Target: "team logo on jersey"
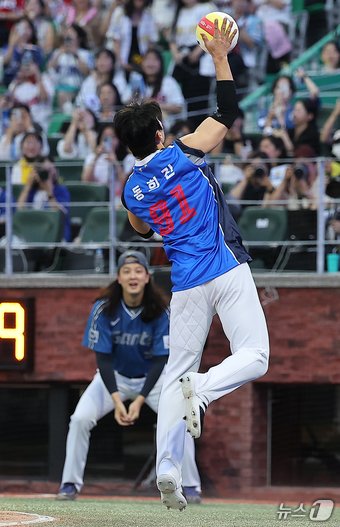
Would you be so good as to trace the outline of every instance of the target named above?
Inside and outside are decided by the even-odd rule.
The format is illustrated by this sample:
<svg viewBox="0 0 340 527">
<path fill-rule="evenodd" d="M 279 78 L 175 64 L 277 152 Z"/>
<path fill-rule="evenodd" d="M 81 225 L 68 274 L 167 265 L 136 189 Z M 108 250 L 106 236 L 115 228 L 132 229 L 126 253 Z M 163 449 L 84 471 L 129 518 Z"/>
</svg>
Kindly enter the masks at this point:
<svg viewBox="0 0 340 527">
<path fill-rule="evenodd" d="M 144 331 L 140 334 L 141 333 L 132 334 L 134 333 L 113 333 L 113 340 L 115 344 L 119 344 L 123 345 L 134 346 L 138 345 L 145 346 L 150 346 L 151 342 L 151 335 Z"/>
</svg>

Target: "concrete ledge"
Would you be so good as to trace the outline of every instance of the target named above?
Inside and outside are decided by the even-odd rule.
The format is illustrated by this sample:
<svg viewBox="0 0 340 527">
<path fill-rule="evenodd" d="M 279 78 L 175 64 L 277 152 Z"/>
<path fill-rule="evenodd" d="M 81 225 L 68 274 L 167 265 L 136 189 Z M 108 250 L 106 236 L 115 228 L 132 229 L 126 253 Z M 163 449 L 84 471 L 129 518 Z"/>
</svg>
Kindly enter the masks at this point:
<svg viewBox="0 0 340 527">
<path fill-rule="evenodd" d="M 51 274 L 33 273 L 31 274 L 17 274 L 7 277 L 4 275 L 0 275 L 0 289 L 12 289 L 16 288 L 20 289 L 45 288 L 97 288 L 104 287 L 115 278 L 107 274 L 100 275 L 92 274 Z M 254 273 L 256 285 L 261 288 L 267 287 L 290 288 L 340 288 L 340 273 L 326 273 L 321 275 L 314 273 L 290 273 Z M 169 270 L 157 269 L 158 283 L 160 283 L 162 274 L 164 274 L 164 280 L 166 284 L 169 279 Z"/>
</svg>

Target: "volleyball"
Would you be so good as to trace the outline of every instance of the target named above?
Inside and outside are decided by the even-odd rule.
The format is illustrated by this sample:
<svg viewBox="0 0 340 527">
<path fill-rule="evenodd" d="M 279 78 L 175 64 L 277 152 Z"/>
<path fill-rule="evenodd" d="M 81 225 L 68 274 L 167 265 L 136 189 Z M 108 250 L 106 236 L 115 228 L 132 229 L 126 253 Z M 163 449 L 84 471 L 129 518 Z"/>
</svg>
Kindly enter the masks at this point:
<svg viewBox="0 0 340 527">
<path fill-rule="evenodd" d="M 235 21 L 229 14 L 221 12 L 211 12 L 202 18 L 199 22 L 196 27 L 196 34 L 197 42 L 202 49 L 207 52 L 204 42 L 201 36 L 203 34 L 207 35 L 208 40 L 212 40 L 214 33 L 214 23 L 217 18 L 219 30 L 221 28 L 224 17 L 233 23 L 231 33 L 236 29 L 237 31 L 233 39 L 230 47 L 228 51 L 229 52 L 235 47 L 238 41 L 239 35 L 239 30 L 237 25 Z"/>
</svg>

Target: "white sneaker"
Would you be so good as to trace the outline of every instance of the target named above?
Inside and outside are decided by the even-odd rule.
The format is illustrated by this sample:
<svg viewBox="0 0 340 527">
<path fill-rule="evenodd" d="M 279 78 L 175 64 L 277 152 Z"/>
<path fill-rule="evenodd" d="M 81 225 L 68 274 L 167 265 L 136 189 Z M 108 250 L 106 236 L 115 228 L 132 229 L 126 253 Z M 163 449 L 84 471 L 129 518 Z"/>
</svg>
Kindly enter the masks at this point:
<svg viewBox="0 0 340 527">
<path fill-rule="evenodd" d="M 181 511 L 186 508 L 187 502 L 180 490 L 181 489 L 176 488 L 176 482 L 173 476 L 168 474 L 162 474 L 157 479 L 157 486 L 161 494 L 161 500 L 164 505 L 169 509 L 176 509 Z"/>
<path fill-rule="evenodd" d="M 183 395 L 185 399 L 186 403 L 186 417 L 185 415 L 187 430 L 194 439 L 200 438 L 202 432 L 204 415 L 206 409 L 206 405 L 200 400 L 195 391 L 194 376 L 193 372 L 189 372 L 180 379 Z"/>
</svg>

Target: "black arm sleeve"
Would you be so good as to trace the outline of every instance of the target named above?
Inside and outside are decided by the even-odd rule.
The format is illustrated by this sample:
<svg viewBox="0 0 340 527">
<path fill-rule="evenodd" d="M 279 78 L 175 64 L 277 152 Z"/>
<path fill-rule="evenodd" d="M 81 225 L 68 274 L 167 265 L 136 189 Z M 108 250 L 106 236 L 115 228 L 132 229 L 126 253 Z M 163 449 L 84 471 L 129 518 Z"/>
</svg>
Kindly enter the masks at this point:
<svg viewBox="0 0 340 527">
<path fill-rule="evenodd" d="M 151 229 L 145 234 L 142 234 L 138 232 L 138 235 L 143 238 L 146 239 L 147 239 L 151 238 L 154 233 L 153 229 L 149 228 Z"/>
<path fill-rule="evenodd" d="M 110 354 L 96 352 L 96 359 L 98 368 L 103 381 L 106 387 L 110 394 L 118 391 L 116 381 L 116 379 L 112 364 L 112 358 Z"/>
<path fill-rule="evenodd" d="M 234 81 L 230 80 L 221 80 L 216 82 L 217 111 L 211 116 L 216 120 L 224 125 L 229 129 L 240 112 L 237 100 Z"/>
<path fill-rule="evenodd" d="M 158 356 L 152 358 L 152 364 L 148 373 L 146 377 L 144 385 L 140 393 L 141 396 L 147 397 L 159 378 L 164 367 L 168 359 L 168 356 Z"/>
</svg>

